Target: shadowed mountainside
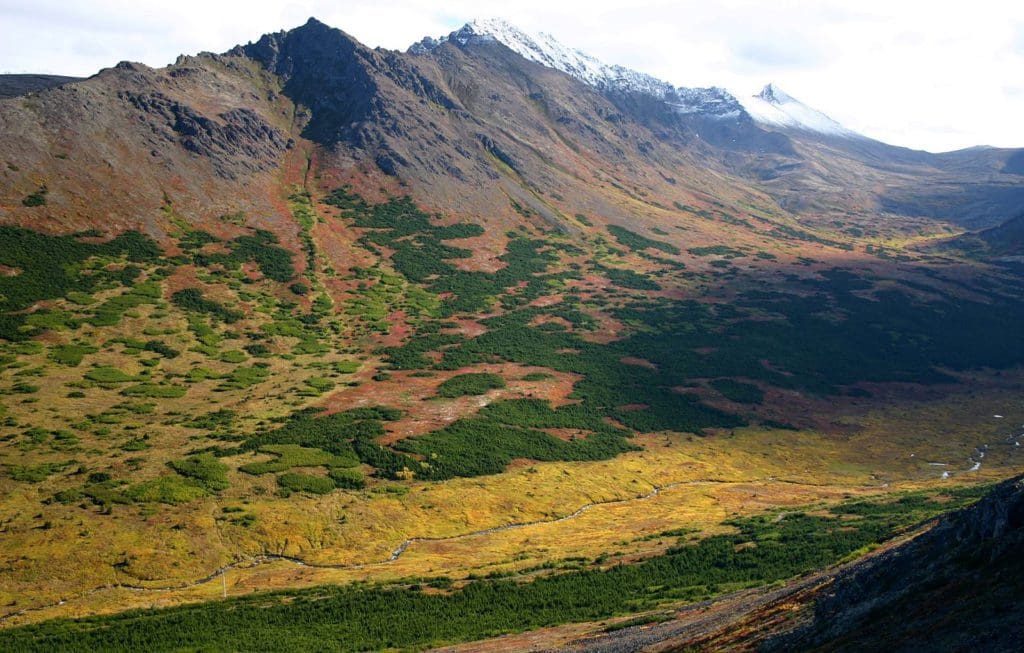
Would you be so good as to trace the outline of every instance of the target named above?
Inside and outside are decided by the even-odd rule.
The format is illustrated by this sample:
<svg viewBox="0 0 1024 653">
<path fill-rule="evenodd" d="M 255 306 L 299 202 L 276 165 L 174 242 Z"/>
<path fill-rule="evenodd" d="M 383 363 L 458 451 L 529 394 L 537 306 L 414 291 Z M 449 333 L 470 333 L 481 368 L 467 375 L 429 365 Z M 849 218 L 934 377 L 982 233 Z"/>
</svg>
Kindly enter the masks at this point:
<svg viewBox="0 0 1024 653">
<path fill-rule="evenodd" d="M 1019 651 L 1024 644 L 1024 622 L 1019 615 L 1024 599 L 1024 564 L 1019 553 L 1024 545 L 1024 480 L 1020 476 L 1002 483 L 976 505 L 942 518 L 937 526 L 917 538 L 840 575 L 815 601 L 813 622 L 791 633 L 768 641 L 761 649 L 767 651 L 802 650 L 848 651 L 876 650 L 899 651 L 954 650 Z"/>
<path fill-rule="evenodd" d="M 82 80 L 83 78 L 55 75 L 27 74 L 9 74 L 0 76 L 0 99 L 10 98 Z"/>
</svg>

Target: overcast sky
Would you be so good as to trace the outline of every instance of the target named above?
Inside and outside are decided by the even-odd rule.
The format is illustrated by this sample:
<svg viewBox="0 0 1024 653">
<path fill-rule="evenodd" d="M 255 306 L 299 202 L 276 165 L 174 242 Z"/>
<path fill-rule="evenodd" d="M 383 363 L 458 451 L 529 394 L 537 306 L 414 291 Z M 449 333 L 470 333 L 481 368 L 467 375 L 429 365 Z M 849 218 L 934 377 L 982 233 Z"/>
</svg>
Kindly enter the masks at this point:
<svg viewBox="0 0 1024 653">
<path fill-rule="evenodd" d="M 678 85 L 725 87 L 738 94 L 753 94 L 768 81 L 858 132 L 890 143 L 937 151 L 983 144 L 1011 147 L 1024 146 L 1024 2 L 977 0 L 962 2 L 885 0 L 655 1 L 448 0 L 286 0 L 279 2 L 187 0 L 153 3 L 136 0 L 0 0 L 0 72 L 87 75 L 126 59 L 161 67 L 173 61 L 177 54 L 224 50 L 265 33 L 298 26 L 312 15 L 347 32 L 368 45 L 402 50 L 425 35 L 444 35 L 474 18 L 503 17 L 529 31 L 546 31 L 565 43 L 601 58 L 646 72 Z"/>
</svg>

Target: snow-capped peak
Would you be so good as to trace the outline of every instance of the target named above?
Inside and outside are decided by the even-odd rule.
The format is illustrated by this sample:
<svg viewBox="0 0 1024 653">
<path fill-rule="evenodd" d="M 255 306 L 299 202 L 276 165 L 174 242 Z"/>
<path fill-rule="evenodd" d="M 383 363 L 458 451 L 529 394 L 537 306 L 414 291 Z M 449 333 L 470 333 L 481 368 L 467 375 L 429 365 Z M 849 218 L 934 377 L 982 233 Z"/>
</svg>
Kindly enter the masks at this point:
<svg viewBox="0 0 1024 653">
<path fill-rule="evenodd" d="M 860 137 L 856 133 L 846 128 L 826 115 L 802 103 L 786 93 L 770 82 L 756 95 L 744 97 L 740 96 L 740 103 L 756 122 L 771 126 L 784 127 L 832 135 L 848 137 Z"/>
<path fill-rule="evenodd" d="M 461 46 L 483 41 L 498 41 L 526 59 L 565 73 L 604 92 L 615 93 L 641 93 L 663 100 L 681 113 L 690 114 L 699 113 L 712 118 L 727 119 L 740 117 L 742 109 L 737 99 L 722 88 L 680 88 L 647 74 L 617 65 L 609 65 L 586 53 L 564 45 L 552 36 L 542 32 L 530 34 L 502 19 L 492 18 L 471 21 L 458 30 L 438 39 L 428 37 L 410 47 L 409 53 L 424 54 L 446 42 L 456 43 Z"/>
<path fill-rule="evenodd" d="M 772 83 L 769 83 L 763 87 L 761 91 L 757 96 L 761 99 L 774 104 L 779 104 L 797 102 L 794 98 L 780 89 Z"/>
<path fill-rule="evenodd" d="M 526 59 L 560 71 L 603 90 L 634 90 L 661 97 L 673 89 L 671 85 L 648 75 L 619 66 L 608 65 L 590 55 L 562 44 L 549 34 L 542 32 L 530 34 L 500 18 L 475 19 L 458 30 L 438 39 L 427 37 L 410 48 L 410 52 L 417 54 L 426 53 L 444 42 L 452 42 L 464 46 L 473 42 L 496 40 Z"/>
</svg>

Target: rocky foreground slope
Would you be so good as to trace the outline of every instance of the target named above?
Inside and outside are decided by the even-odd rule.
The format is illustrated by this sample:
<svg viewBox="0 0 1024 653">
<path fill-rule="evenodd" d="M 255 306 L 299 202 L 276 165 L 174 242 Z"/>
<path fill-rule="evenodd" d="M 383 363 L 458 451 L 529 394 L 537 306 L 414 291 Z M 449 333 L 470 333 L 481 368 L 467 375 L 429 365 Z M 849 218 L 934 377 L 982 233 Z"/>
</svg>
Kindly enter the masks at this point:
<svg viewBox="0 0 1024 653">
<path fill-rule="evenodd" d="M 813 620 L 789 633 L 766 641 L 764 651 L 805 650 L 852 651 L 875 650 L 900 651 L 976 650 L 993 651 L 1018 651 L 1024 648 L 1024 558 L 1024 478 L 1018 477 L 1000 485 L 976 505 L 943 518 L 937 526 L 921 536 L 844 573 L 815 599 Z"/>
<path fill-rule="evenodd" d="M 618 622 L 561 627 L 443 649 L 447 651 L 564 650 L 592 653 L 695 651 L 760 651 L 766 653 L 785 651 L 1019 651 L 1024 645 L 1024 621 L 1020 611 L 1024 602 L 1024 565 L 1019 554 L 1024 543 L 1024 476 L 1001 483 L 975 505 L 959 510 L 883 546 L 861 560 L 802 576 L 784 585 L 740 591 L 716 601 L 688 605 L 668 614 L 660 613 Z"/>
</svg>

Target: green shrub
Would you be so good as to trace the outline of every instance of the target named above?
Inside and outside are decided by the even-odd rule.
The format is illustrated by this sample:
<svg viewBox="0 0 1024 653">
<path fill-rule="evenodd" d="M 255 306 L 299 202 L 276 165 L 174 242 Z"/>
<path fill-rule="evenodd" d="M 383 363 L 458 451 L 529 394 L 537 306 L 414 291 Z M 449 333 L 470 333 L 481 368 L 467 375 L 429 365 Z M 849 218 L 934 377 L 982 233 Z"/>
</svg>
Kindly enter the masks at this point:
<svg viewBox="0 0 1024 653">
<path fill-rule="evenodd" d="M 226 489 L 228 485 L 227 475 L 228 467 L 209 453 L 204 453 L 184 459 L 172 461 L 167 464 L 179 474 L 195 481 L 208 491 L 215 492 Z"/>
<path fill-rule="evenodd" d="M 23 482 L 36 483 L 44 481 L 52 475 L 64 469 L 67 465 L 58 463 L 43 463 L 36 465 L 10 465 L 6 466 L 7 474 L 14 480 Z"/>
<path fill-rule="evenodd" d="M 717 379 L 710 382 L 710 386 L 719 392 L 728 399 L 740 403 L 759 404 L 763 401 L 764 395 L 763 391 L 755 385 L 736 381 L 731 379 Z"/>
<path fill-rule="evenodd" d="M 227 308 L 212 300 L 206 299 L 198 288 L 185 288 L 174 293 L 170 298 L 173 303 L 184 310 L 192 312 L 208 314 L 226 323 L 235 323 L 243 317 L 242 313 Z"/>
<path fill-rule="evenodd" d="M 335 362 L 334 367 L 335 371 L 342 374 L 351 374 L 357 372 L 361 366 L 360 362 L 348 360 L 343 360 Z"/>
<path fill-rule="evenodd" d="M 94 304 L 97 300 L 89 294 L 73 290 L 68 292 L 66 295 L 66 299 L 71 302 L 78 305 L 85 306 Z"/>
<path fill-rule="evenodd" d="M 127 396 L 133 396 L 155 398 L 179 398 L 184 396 L 187 391 L 187 387 L 175 385 L 161 385 L 153 383 L 142 383 L 122 389 L 120 394 Z"/>
<path fill-rule="evenodd" d="M 335 384 L 331 379 L 320 377 L 310 377 L 303 382 L 317 395 L 325 393 L 334 388 Z"/>
<path fill-rule="evenodd" d="M 90 345 L 76 344 L 54 346 L 50 351 L 50 358 L 60 364 L 72 367 L 78 366 L 82 361 L 85 356 L 97 352 L 98 348 Z"/>
<path fill-rule="evenodd" d="M 111 282 L 114 273 L 96 271 L 92 274 L 82 274 L 82 263 L 92 257 L 113 257 L 126 256 L 129 261 L 140 262 L 155 260 L 161 253 L 154 242 L 138 232 L 126 232 L 105 243 L 95 244 L 81 242 L 74 236 L 54 236 L 16 227 L 0 226 L 0 264 L 20 270 L 19 274 L 11 276 L 0 275 L 0 338 L 11 340 L 23 340 L 38 332 L 40 328 L 25 330 L 18 328 L 26 323 L 26 314 L 17 312 L 29 308 L 41 300 L 62 297 L 73 291 L 88 294 L 102 284 Z"/>
<path fill-rule="evenodd" d="M 244 389 L 260 383 L 267 379 L 270 373 L 269 368 L 265 367 L 265 363 L 257 363 L 252 366 L 239 366 L 235 368 L 227 375 L 226 379 L 219 387 L 222 389 Z"/>
<path fill-rule="evenodd" d="M 249 355 L 260 358 L 264 358 L 271 355 L 271 350 L 266 345 L 259 343 L 254 343 L 244 346 L 243 348 Z"/>
<path fill-rule="evenodd" d="M 124 494 L 126 498 L 132 501 L 143 503 L 162 503 L 174 505 L 188 502 L 203 497 L 206 493 L 205 489 L 196 482 L 178 476 L 163 476 L 128 487 Z"/>
<path fill-rule="evenodd" d="M 22 204 L 27 207 L 36 207 L 45 205 L 47 202 L 48 187 L 44 184 L 35 191 L 22 199 Z"/>
<path fill-rule="evenodd" d="M 165 358 L 170 359 L 176 358 L 180 355 L 179 351 L 160 341 L 154 340 L 149 340 L 144 344 L 143 349 L 146 351 L 157 353 Z"/>
<path fill-rule="evenodd" d="M 506 388 L 506 383 L 501 376 L 491 373 L 468 373 L 455 376 L 441 383 L 437 390 L 437 397 L 453 398 L 470 395 L 481 395 L 493 389 Z"/>
<path fill-rule="evenodd" d="M 298 492 L 305 492 L 313 494 L 326 494 L 335 489 L 334 481 L 329 478 L 296 473 L 286 473 L 277 478 L 278 485 L 286 490 Z"/>
<path fill-rule="evenodd" d="M 256 475 L 286 471 L 294 467 L 316 467 L 320 466 L 337 467 L 353 467 L 357 462 L 353 456 L 341 456 L 326 452 L 320 449 L 305 447 L 293 444 L 276 444 L 259 447 L 259 452 L 274 455 L 275 459 L 265 462 L 251 463 L 240 466 L 239 470 L 249 474 Z"/>
<path fill-rule="evenodd" d="M 641 251 L 647 249 L 654 249 L 662 251 L 669 254 L 677 255 L 681 253 L 679 248 L 671 244 L 656 240 L 650 239 L 637 233 L 616 225 L 609 225 L 608 230 L 620 244 L 635 251 Z"/>
<path fill-rule="evenodd" d="M 84 375 L 86 379 L 103 384 L 115 384 L 136 381 L 137 377 L 132 376 L 116 368 L 108 366 L 99 366 L 91 369 Z"/>
<path fill-rule="evenodd" d="M 228 350 L 220 353 L 218 357 L 221 361 L 235 364 L 245 362 L 248 358 L 244 352 L 237 350 Z"/>
<path fill-rule="evenodd" d="M 355 490 L 362 489 L 366 486 L 366 482 L 361 472 L 354 469 L 343 469 L 335 468 L 328 471 L 328 474 L 335 484 L 336 487 L 342 489 L 351 489 Z"/>
</svg>

